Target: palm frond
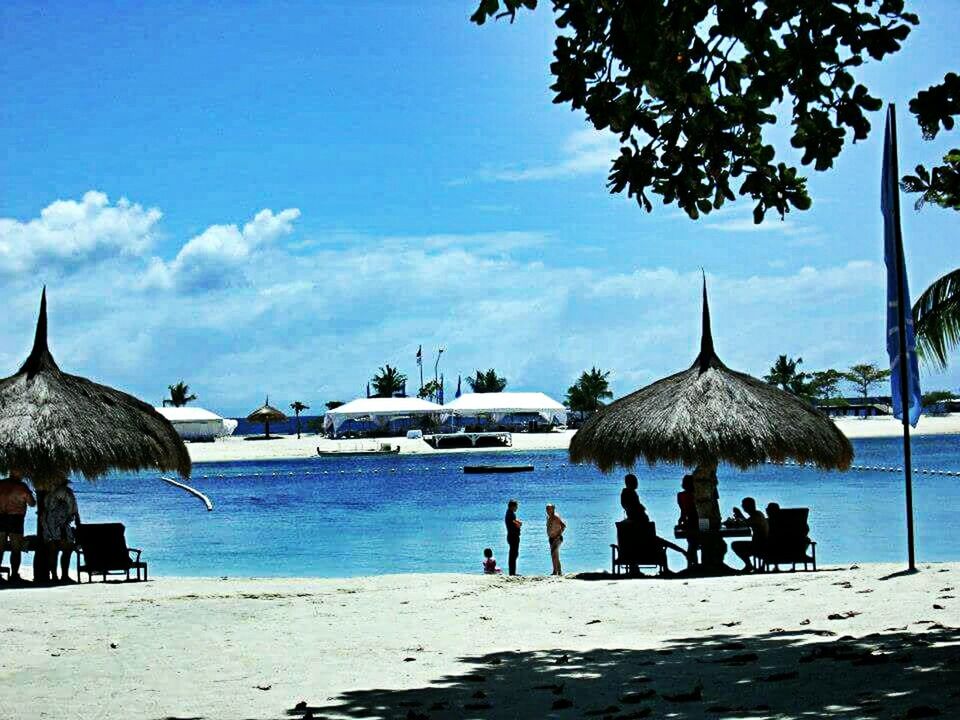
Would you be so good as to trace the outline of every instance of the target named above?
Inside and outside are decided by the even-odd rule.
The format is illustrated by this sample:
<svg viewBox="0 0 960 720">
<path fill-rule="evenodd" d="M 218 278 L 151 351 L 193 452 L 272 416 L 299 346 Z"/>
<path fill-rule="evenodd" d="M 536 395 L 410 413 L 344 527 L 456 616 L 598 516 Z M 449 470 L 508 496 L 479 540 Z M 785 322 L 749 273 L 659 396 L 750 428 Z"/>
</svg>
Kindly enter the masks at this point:
<svg viewBox="0 0 960 720">
<path fill-rule="evenodd" d="M 918 298 L 912 310 L 918 353 L 925 363 L 941 369 L 947 368 L 948 355 L 960 345 L 960 267 L 944 275 L 929 286 Z"/>
</svg>

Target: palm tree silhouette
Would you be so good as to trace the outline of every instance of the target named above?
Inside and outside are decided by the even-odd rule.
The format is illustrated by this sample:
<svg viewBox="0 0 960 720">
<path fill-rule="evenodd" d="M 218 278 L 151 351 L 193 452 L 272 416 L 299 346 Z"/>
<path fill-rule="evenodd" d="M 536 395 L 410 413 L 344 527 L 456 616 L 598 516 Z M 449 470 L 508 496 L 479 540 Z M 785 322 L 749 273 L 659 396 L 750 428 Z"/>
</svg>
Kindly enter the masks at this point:
<svg viewBox="0 0 960 720">
<path fill-rule="evenodd" d="M 397 393 L 402 391 L 406 382 L 407 377 L 396 368 L 386 364 L 385 367 L 381 367 L 371 380 L 375 393 L 375 397 L 392 397 Z"/>
<path fill-rule="evenodd" d="M 594 412 L 604 405 L 603 400 L 612 398 L 613 394 L 610 390 L 608 381 L 609 371 L 601 371 L 594 366 L 588 371 L 584 371 L 575 384 L 567 390 L 566 404 L 571 410 L 583 412 Z"/>
<path fill-rule="evenodd" d="M 197 399 L 196 395 L 189 394 L 189 385 L 180 380 L 177 384 L 168 386 L 170 397 L 163 400 L 162 404 L 165 408 L 167 406 L 180 407 L 184 406 L 188 403 Z"/>
<path fill-rule="evenodd" d="M 301 439 L 301 427 L 300 414 L 302 411 L 310 409 L 311 407 L 299 401 L 295 401 L 289 405 L 295 413 L 296 418 L 297 438 Z"/>
</svg>

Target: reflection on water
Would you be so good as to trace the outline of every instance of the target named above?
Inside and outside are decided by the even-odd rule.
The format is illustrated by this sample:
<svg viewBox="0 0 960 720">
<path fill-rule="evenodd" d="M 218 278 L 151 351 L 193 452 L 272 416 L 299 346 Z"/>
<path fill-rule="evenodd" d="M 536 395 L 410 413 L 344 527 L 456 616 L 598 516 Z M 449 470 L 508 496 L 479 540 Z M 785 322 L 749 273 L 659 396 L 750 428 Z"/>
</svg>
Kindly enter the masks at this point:
<svg viewBox="0 0 960 720">
<path fill-rule="evenodd" d="M 76 481 L 77 495 L 85 521 L 119 520 L 127 524 L 129 544 L 143 548 L 153 574 L 221 576 L 228 575 L 347 576 L 399 572 L 478 572 L 484 547 L 491 546 L 502 564 L 507 563 L 503 516 L 507 499 L 517 497 L 524 524 L 519 569 L 524 574 L 549 573 L 550 561 L 545 535 L 544 504 L 553 501 L 569 526 L 562 552 L 566 572 L 608 567 L 614 521 L 623 515 L 618 503 L 622 472 L 605 476 L 593 467 L 570 465 L 565 451 L 530 453 L 416 456 L 325 458 L 291 461 L 197 464 L 191 484 L 211 498 L 216 508 L 208 513 L 198 499 L 147 474 L 110 476 L 94 484 Z M 878 561 L 901 562 L 905 557 L 903 479 L 901 474 L 882 472 L 825 473 L 810 469 L 767 466 L 744 472 L 720 467 L 721 507 L 726 515 L 746 495 L 754 496 L 762 508 L 768 502 L 811 507 L 811 534 L 818 543 L 818 558 L 822 564 Z M 919 475 L 914 478 L 918 559 L 930 561 L 960 559 L 955 533 L 960 526 L 960 478 Z M 641 497 L 662 534 L 675 523 L 680 467 L 637 468 Z M 960 437 L 917 437 L 913 444 L 915 467 L 960 470 Z M 899 439 L 855 440 L 857 465 L 901 465 Z M 463 475 L 463 463 L 476 464 L 520 463 L 535 465 L 535 472 L 509 475 Z"/>
</svg>

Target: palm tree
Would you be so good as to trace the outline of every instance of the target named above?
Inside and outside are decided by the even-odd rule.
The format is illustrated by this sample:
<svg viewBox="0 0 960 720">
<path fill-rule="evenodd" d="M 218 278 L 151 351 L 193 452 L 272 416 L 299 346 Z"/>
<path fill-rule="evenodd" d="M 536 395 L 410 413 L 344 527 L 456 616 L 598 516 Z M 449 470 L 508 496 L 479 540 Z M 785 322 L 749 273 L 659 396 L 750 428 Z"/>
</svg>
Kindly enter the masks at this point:
<svg viewBox="0 0 960 720">
<path fill-rule="evenodd" d="M 475 377 L 467 377 L 466 381 L 474 393 L 494 393 L 501 392 L 507 387 L 507 378 L 498 375 L 495 369 L 491 368 L 485 372 L 477 369 Z"/>
<path fill-rule="evenodd" d="M 960 267 L 938 279 L 919 296 L 912 310 L 918 353 L 925 362 L 940 369 L 946 369 L 948 354 L 960 345 Z"/>
<path fill-rule="evenodd" d="M 799 372 L 798 368 L 803 362 L 803 358 L 792 359 L 785 355 L 780 355 L 764 379 L 768 383 L 791 393 L 791 387 L 796 388 L 798 383 L 806 379 L 806 373 Z"/>
<path fill-rule="evenodd" d="M 305 410 L 310 409 L 310 407 L 300 401 L 295 401 L 289 405 L 295 413 L 296 418 L 297 438 L 301 439 L 301 432 L 300 413 Z"/>
<path fill-rule="evenodd" d="M 184 406 L 188 403 L 197 399 L 196 395 L 189 394 L 189 386 L 181 380 L 176 384 L 168 386 L 170 397 L 163 400 L 162 404 L 165 408 L 167 406 L 180 407 Z"/>
<path fill-rule="evenodd" d="M 406 375 L 399 372 L 397 368 L 387 365 L 380 368 L 371 381 L 374 388 L 376 397 L 392 397 L 403 390 L 407 379 Z"/>
<path fill-rule="evenodd" d="M 583 412 L 594 412 L 605 404 L 603 400 L 612 398 L 614 394 L 610 391 L 608 381 L 609 371 L 600 371 L 594 366 L 588 371 L 584 371 L 575 384 L 567 390 L 566 404 L 571 410 Z"/>
</svg>

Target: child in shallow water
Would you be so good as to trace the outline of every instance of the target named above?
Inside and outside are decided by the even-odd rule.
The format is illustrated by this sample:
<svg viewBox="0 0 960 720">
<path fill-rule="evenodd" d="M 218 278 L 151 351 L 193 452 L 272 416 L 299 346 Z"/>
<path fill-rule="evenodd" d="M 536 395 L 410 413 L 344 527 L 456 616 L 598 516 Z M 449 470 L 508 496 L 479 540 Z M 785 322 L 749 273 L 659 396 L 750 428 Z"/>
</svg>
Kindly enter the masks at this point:
<svg viewBox="0 0 960 720">
<path fill-rule="evenodd" d="M 497 567 L 496 561 L 493 555 L 492 549 L 486 547 L 483 552 L 484 558 L 482 565 L 483 565 L 483 570 L 485 574 L 499 574 L 503 571 Z"/>
</svg>

